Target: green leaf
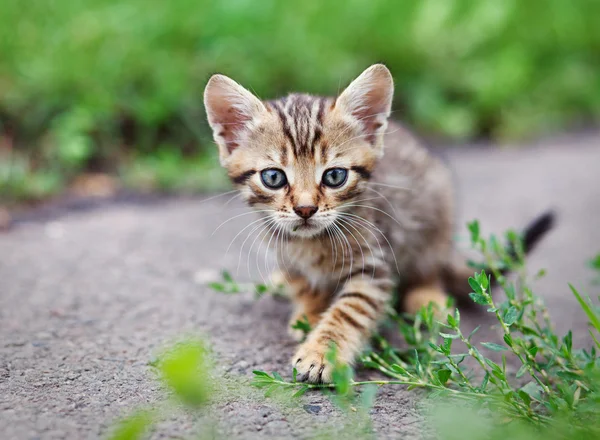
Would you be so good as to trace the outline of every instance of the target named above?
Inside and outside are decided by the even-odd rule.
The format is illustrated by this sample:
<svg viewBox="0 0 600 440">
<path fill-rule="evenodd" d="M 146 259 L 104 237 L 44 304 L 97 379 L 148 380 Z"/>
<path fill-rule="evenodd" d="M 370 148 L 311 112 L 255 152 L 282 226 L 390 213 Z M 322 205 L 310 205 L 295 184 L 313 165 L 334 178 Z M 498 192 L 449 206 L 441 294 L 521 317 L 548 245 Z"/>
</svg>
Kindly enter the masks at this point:
<svg viewBox="0 0 600 440">
<path fill-rule="evenodd" d="M 392 364 L 391 367 L 392 371 L 393 371 L 398 374 L 403 375 L 408 375 L 408 373 L 406 369 L 397 364 Z"/>
<path fill-rule="evenodd" d="M 479 222 L 478 220 L 474 220 L 471 222 L 467 223 L 467 227 L 470 232 L 471 245 L 475 245 L 479 240 L 480 236 L 480 231 Z"/>
<path fill-rule="evenodd" d="M 503 338 L 506 344 L 510 347 L 513 345 L 513 340 L 510 334 L 505 334 Z"/>
<path fill-rule="evenodd" d="M 480 282 L 481 286 L 486 291 L 489 285 L 489 280 L 485 273 L 484 274 L 483 270 L 480 278 Z"/>
<path fill-rule="evenodd" d="M 493 351 L 499 352 L 507 350 L 507 347 L 494 343 L 486 342 L 482 342 L 481 345 Z"/>
<path fill-rule="evenodd" d="M 570 329 L 567 334 L 563 339 L 563 343 L 566 349 L 568 354 L 570 355 L 572 350 L 572 332 Z"/>
<path fill-rule="evenodd" d="M 447 369 L 444 369 L 437 371 L 437 376 L 441 383 L 445 385 L 451 375 L 451 371 Z"/>
<path fill-rule="evenodd" d="M 534 381 L 528 383 L 520 389 L 522 391 L 526 393 L 533 399 L 538 401 L 541 399 L 542 391 L 539 385 L 538 386 Z"/>
<path fill-rule="evenodd" d="M 528 371 L 527 366 L 526 364 L 523 364 L 519 369 L 517 373 L 516 374 L 516 378 L 520 378 L 521 377 Z"/>
<path fill-rule="evenodd" d="M 481 391 L 485 391 L 487 387 L 489 380 L 490 377 L 488 372 L 486 372 L 482 381 L 482 383 L 479 388 L 480 388 Z"/>
<path fill-rule="evenodd" d="M 282 382 L 284 381 L 283 379 L 280 375 L 280 374 L 276 372 L 272 372 L 272 374 L 273 378 L 277 380 Z"/>
<path fill-rule="evenodd" d="M 145 411 L 140 411 L 120 421 L 115 428 L 114 432 L 109 436 L 109 440 L 135 440 L 142 439 L 145 434 L 153 423 L 153 418 L 152 413 Z"/>
<path fill-rule="evenodd" d="M 504 314 L 503 318 L 506 325 L 510 326 L 515 323 L 518 317 L 518 310 L 513 306 L 509 307 Z"/>
<path fill-rule="evenodd" d="M 255 295 L 258 297 L 262 296 L 264 294 L 268 291 L 268 287 L 266 285 L 262 284 L 256 284 L 255 287 Z"/>
<path fill-rule="evenodd" d="M 256 376 L 264 378 L 273 379 L 269 374 L 263 371 L 257 370 L 253 370 L 252 373 Z"/>
<path fill-rule="evenodd" d="M 271 384 L 264 393 L 265 398 L 266 397 L 269 397 L 276 391 L 280 388 L 279 384 L 278 384 L 274 383 L 276 384 Z"/>
<path fill-rule="evenodd" d="M 434 350 L 437 352 L 442 353 L 440 354 L 445 354 L 443 349 L 440 347 L 431 342 L 428 342 L 429 346 Z M 448 340 L 450 339 L 444 339 L 444 341 Z"/>
<path fill-rule="evenodd" d="M 188 405 L 196 407 L 203 405 L 206 401 L 208 397 L 209 387 L 208 385 L 209 381 L 206 363 L 206 352 L 204 347 L 200 341 L 189 341 L 178 345 L 161 357 L 162 360 L 159 366 L 162 381 L 166 384 L 181 401 Z"/>
<path fill-rule="evenodd" d="M 477 293 L 482 294 L 483 292 L 482 288 L 480 284 L 475 278 L 471 277 L 468 280 L 468 282 L 470 286 L 476 294 Z M 487 299 L 485 303 L 486 305 L 487 303 Z"/>
<path fill-rule="evenodd" d="M 489 301 L 483 294 L 479 293 L 470 293 L 469 295 L 472 300 L 476 303 L 480 305 L 488 305 Z"/>
<path fill-rule="evenodd" d="M 599 253 L 592 259 L 588 262 L 589 267 L 595 270 L 600 272 L 600 253 Z"/>
<path fill-rule="evenodd" d="M 479 325 L 468 335 L 467 340 L 469 340 L 470 341 L 473 335 L 480 329 L 481 325 Z"/>
<path fill-rule="evenodd" d="M 222 273 L 222 277 L 225 282 L 230 283 L 234 283 L 234 281 L 231 275 L 227 270 L 223 270 Z"/>
<path fill-rule="evenodd" d="M 296 368 L 294 366 L 293 371 L 293 382 L 296 383 L 297 381 L 297 374 L 298 372 Z"/>
<path fill-rule="evenodd" d="M 306 385 L 304 385 L 297 391 L 291 396 L 294 398 L 296 398 L 301 396 L 306 393 L 306 391 L 310 388 Z"/>
<path fill-rule="evenodd" d="M 440 332 L 439 334 L 442 338 L 447 339 L 455 339 L 459 338 L 459 335 L 457 334 L 451 334 Z"/>
<path fill-rule="evenodd" d="M 302 319 L 298 319 L 291 327 L 293 329 L 302 330 L 300 331 L 304 332 L 305 336 L 311 331 L 311 326 L 306 316 L 304 315 Z"/>
<path fill-rule="evenodd" d="M 442 349 L 445 355 L 450 355 L 451 351 L 452 343 L 453 339 L 451 338 L 444 338 L 443 342 L 441 346 Z"/>
<path fill-rule="evenodd" d="M 414 352 L 415 356 L 415 371 L 418 377 L 422 376 L 423 371 L 421 363 L 418 354 L 418 352 L 415 348 Z"/>
<path fill-rule="evenodd" d="M 531 403 L 531 397 L 527 393 L 522 390 L 519 390 L 518 393 L 519 397 L 523 400 L 525 404 L 529 407 Z"/>
<path fill-rule="evenodd" d="M 447 322 L 452 328 L 456 327 L 457 323 L 453 316 L 450 314 L 448 314 L 447 317 Z"/>
<path fill-rule="evenodd" d="M 600 332 L 600 317 L 582 297 L 576 289 L 570 284 L 568 284 L 572 292 L 575 296 L 580 305 L 586 314 L 590 322 L 597 331 Z"/>
<path fill-rule="evenodd" d="M 217 292 L 224 292 L 226 291 L 225 287 L 222 283 L 216 282 L 212 282 L 208 284 L 208 288 L 209 287 Z"/>
</svg>

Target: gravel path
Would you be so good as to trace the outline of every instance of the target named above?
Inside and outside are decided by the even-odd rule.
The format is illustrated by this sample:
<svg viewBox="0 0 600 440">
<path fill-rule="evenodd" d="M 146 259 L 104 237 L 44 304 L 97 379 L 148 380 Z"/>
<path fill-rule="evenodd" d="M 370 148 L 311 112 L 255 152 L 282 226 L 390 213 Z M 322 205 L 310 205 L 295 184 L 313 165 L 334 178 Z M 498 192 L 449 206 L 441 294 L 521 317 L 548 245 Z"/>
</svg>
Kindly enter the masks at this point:
<svg viewBox="0 0 600 440">
<path fill-rule="evenodd" d="M 217 276 L 221 267 L 236 268 L 244 233 L 226 250 L 233 237 L 253 216 L 241 216 L 210 235 L 224 220 L 245 211 L 235 200 L 226 205 L 228 196 L 202 202 L 198 199 L 175 199 L 146 203 L 111 203 L 98 208 L 25 221 L 0 236 L 0 428 L 1 439 L 78 439 L 103 437 L 116 418 L 139 406 L 163 400 L 164 395 L 149 364 L 161 346 L 184 333 L 207 336 L 218 358 L 218 373 L 224 376 L 219 394 L 204 417 L 180 411 L 169 414 L 152 435 L 156 438 L 186 438 L 211 423 L 216 423 L 216 438 L 255 438 L 310 437 L 316 430 L 337 429 L 344 421 L 322 394 L 308 394 L 299 406 L 286 406 L 247 386 L 253 368 L 288 373 L 287 362 L 295 347 L 284 331 L 289 304 L 267 297 L 255 302 L 251 294 L 228 296 L 209 291 L 203 284 Z M 499 150 L 487 148 L 450 151 L 449 155 L 460 189 L 460 233 L 466 220 L 480 218 L 485 234 L 520 226 L 550 206 L 559 212 L 558 226 L 530 257 L 531 272 L 546 268 L 549 275 L 537 283 L 537 291 L 546 299 L 560 331 L 574 327 L 576 344 L 586 343 L 585 322 L 565 284 L 570 280 L 587 291 L 592 276 L 584 262 L 600 250 L 600 173 L 600 134 L 568 138 L 517 149 Z M 380 438 L 415 438 L 423 428 L 415 405 L 419 396 L 398 386 L 381 389 L 371 416 Z M 465 318 L 467 327 L 488 322 L 483 314 L 471 313 Z M 244 251 L 239 278 L 248 278 Z M 256 256 L 251 255 L 251 272 L 256 279 Z"/>
</svg>

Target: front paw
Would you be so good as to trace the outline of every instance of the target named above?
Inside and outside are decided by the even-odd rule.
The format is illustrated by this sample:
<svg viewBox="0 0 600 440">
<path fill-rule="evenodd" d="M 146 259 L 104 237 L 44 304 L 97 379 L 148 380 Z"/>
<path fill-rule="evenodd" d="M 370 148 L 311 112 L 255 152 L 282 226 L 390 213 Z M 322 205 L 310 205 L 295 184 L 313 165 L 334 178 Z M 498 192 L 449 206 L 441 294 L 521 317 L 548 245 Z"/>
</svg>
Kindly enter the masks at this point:
<svg viewBox="0 0 600 440">
<path fill-rule="evenodd" d="M 333 367 L 326 359 L 326 354 L 329 348 L 328 346 L 314 342 L 308 341 L 301 345 L 292 360 L 292 365 L 298 371 L 297 380 L 301 382 L 320 383 L 332 383 L 332 378 Z"/>
</svg>

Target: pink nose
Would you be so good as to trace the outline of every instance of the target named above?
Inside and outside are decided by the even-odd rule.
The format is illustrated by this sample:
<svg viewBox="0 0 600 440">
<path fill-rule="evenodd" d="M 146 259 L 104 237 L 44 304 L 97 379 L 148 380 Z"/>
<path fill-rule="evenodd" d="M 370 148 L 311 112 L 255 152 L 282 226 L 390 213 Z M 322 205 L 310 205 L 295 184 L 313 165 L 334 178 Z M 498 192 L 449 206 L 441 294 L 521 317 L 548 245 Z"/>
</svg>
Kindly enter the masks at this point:
<svg viewBox="0 0 600 440">
<path fill-rule="evenodd" d="M 294 208 L 294 211 L 296 214 L 304 219 L 307 219 L 314 215 L 317 212 L 318 208 L 317 206 L 299 206 Z"/>
</svg>

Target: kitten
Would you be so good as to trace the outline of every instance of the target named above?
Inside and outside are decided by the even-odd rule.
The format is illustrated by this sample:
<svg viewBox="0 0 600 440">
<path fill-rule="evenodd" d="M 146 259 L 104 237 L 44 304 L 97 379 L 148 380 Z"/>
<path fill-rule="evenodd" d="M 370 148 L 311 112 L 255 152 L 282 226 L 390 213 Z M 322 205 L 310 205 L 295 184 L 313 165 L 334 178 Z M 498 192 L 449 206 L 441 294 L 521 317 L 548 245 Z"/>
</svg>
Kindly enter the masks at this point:
<svg viewBox="0 0 600 440">
<path fill-rule="evenodd" d="M 442 308 L 447 304 L 447 291 L 457 295 L 468 293 L 467 277 L 473 273 L 454 253 L 452 241 L 454 221 L 453 186 L 449 169 L 401 126 L 389 121 L 394 86 L 391 74 L 384 65 L 376 64 L 367 69 L 336 98 L 317 97 L 296 93 L 274 101 L 263 102 L 230 78 L 218 74 L 210 77 L 204 96 L 208 120 L 219 148 L 221 163 L 248 203 L 259 211 L 286 241 L 286 246 L 277 250 L 281 271 L 273 279 L 284 281 L 296 306 L 290 322 L 306 317 L 313 329 L 291 360 L 301 381 L 330 382 L 332 369 L 324 357 L 331 343 L 336 344 L 338 357 L 342 362 L 352 363 L 384 314 L 393 290 L 401 283 L 403 294 L 403 309 L 412 313 L 431 302 Z M 525 232 L 525 247 L 528 251 L 550 226 L 552 217 L 545 216 Z M 299 340 L 303 334 L 293 333 Z"/>
</svg>

